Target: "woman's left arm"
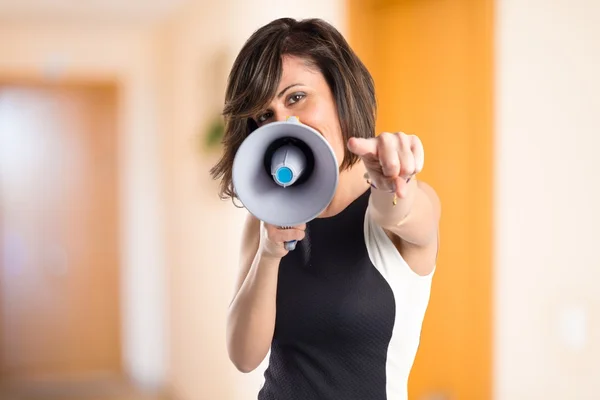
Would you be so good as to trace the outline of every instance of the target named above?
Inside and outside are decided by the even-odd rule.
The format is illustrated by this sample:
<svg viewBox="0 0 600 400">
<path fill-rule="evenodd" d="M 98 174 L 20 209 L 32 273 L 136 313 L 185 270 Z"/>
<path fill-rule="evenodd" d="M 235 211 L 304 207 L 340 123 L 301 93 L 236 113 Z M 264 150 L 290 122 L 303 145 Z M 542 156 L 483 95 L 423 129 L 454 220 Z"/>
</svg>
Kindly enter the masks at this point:
<svg viewBox="0 0 600 400">
<path fill-rule="evenodd" d="M 424 159 L 424 151 L 421 141 L 417 136 L 400 133 L 383 133 L 377 137 L 369 139 L 352 138 L 348 143 L 349 150 L 361 157 L 368 172 L 368 177 L 373 187 L 370 199 L 369 212 L 374 221 L 412 248 L 424 248 L 437 247 L 438 229 L 441 212 L 440 200 L 432 187 L 417 179 L 416 175 L 423 169 Z"/>
</svg>

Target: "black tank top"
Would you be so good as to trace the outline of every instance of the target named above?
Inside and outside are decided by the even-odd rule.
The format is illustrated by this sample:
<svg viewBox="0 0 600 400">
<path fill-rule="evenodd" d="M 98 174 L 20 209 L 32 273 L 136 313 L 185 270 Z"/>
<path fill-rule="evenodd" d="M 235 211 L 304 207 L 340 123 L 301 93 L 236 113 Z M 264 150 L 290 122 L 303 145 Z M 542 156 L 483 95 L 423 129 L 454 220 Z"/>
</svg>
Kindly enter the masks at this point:
<svg viewBox="0 0 600 400">
<path fill-rule="evenodd" d="M 370 190 L 368 190 L 340 213 L 333 217 L 313 220 L 307 224 L 307 237 L 282 259 L 279 269 L 276 305 L 276 322 L 268 366 L 264 374 L 265 382 L 258 395 L 258 400 L 334 400 L 384 400 L 388 398 L 386 392 L 386 367 L 389 343 L 393 332 L 396 311 L 394 293 L 386 280 L 370 260 L 365 241 L 364 225 Z"/>
</svg>

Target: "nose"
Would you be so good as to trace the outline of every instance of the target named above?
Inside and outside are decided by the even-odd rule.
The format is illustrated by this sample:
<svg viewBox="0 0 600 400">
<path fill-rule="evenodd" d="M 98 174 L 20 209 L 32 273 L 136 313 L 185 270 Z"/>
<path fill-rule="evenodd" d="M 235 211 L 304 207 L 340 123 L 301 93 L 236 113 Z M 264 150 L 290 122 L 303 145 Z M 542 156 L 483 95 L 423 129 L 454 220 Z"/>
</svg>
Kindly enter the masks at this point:
<svg viewBox="0 0 600 400">
<path fill-rule="evenodd" d="M 279 122 L 284 121 L 289 117 L 284 110 L 279 110 L 275 111 L 273 119 L 274 121 Z"/>
<path fill-rule="evenodd" d="M 292 115 L 290 114 L 291 110 L 289 110 L 283 102 L 277 102 L 276 104 L 272 105 L 272 113 L 273 111 L 272 121 L 280 122 L 285 120 Z"/>
</svg>

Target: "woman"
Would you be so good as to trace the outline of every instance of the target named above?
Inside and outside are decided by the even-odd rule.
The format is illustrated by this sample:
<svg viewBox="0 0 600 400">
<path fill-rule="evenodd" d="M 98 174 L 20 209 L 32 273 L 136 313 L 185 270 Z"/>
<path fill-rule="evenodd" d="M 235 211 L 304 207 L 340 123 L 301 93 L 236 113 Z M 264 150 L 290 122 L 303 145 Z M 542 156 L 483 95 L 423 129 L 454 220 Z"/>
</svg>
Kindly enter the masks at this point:
<svg viewBox="0 0 600 400">
<path fill-rule="evenodd" d="M 266 224 L 249 215 L 243 232 L 240 273 L 228 317 L 227 340 L 230 359 L 241 372 L 253 371 L 270 352 L 269 364 L 258 399 L 344 399 L 407 399 L 407 380 L 419 343 L 421 327 L 429 299 L 431 280 L 436 265 L 440 203 L 433 189 L 415 178 L 423 166 L 424 152 L 419 137 L 402 133 L 375 134 L 376 106 L 373 81 L 369 73 L 337 30 L 322 20 L 277 19 L 256 31 L 245 44 L 234 63 L 228 82 L 224 112 L 226 123 L 223 157 L 211 172 L 215 179 L 221 179 L 221 197 L 233 199 L 232 166 L 237 149 L 245 138 L 258 127 L 293 116 L 320 132 L 331 145 L 339 161 L 339 183 L 333 199 L 321 216 L 304 225 L 285 230 Z M 296 250 L 287 253 L 283 242 L 299 240 Z"/>
</svg>

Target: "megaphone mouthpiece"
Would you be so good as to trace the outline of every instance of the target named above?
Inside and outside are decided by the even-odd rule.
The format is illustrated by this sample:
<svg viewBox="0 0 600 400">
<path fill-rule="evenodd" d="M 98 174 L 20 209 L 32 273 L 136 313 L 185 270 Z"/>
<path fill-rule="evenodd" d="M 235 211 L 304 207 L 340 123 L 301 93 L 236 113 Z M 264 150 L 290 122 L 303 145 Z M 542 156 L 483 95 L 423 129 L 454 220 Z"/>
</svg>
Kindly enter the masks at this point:
<svg viewBox="0 0 600 400">
<path fill-rule="evenodd" d="M 287 187 L 293 185 L 302 175 L 306 168 L 307 157 L 299 147 L 291 144 L 287 144 L 278 148 L 274 153 L 271 160 L 271 173 L 276 183 L 283 187 Z"/>
</svg>

